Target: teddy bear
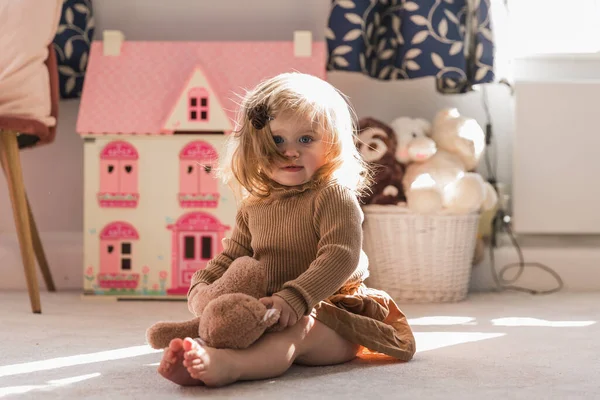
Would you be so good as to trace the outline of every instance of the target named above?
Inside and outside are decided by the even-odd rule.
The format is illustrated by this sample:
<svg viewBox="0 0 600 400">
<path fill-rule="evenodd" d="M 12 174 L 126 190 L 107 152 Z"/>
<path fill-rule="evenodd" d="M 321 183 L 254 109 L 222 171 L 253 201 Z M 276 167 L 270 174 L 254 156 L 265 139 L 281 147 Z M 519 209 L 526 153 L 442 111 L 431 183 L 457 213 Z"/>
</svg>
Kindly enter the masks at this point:
<svg viewBox="0 0 600 400">
<path fill-rule="evenodd" d="M 421 118 L 399 117 L 392 121 L 390 125 L 396 135 L 397 141 L 397 145 L 395 157 L 398 162 L 405 166 L 414 161 L 423 161 L 435 154 L 437 147 L 435 143 L 429 136 L 431 129 L 431 122 Z"/>
<path fill-rule="evenodd" d="M 208 347 L 239 349 L 247 348 L 259 338 L 267 329 L 278 330 L 276 324 L 279 319 L 279 311 L 275 309 L 268 309 L 259 299 L 266 296 L 266 272 L 264 267 L 256 260 L 250 257 L 242 257 L 233 261 L 223 275 L 212 284 L 200 288 L 192 293 L 188 303 L 189 310 L 197 317 L 181 322 L 159 322 L 151 326 L 146 333 L 147 342 L 152 348 L 161 349 L 167 347 L 172 339 L 189 337 L 194 338 L 200 338 Z"/>
<path fill-rule="evenodd" d="M 406 168 L 403 183 L 409 209 L 419 213 L 434 213 L 443 209 L 453 213 L 469 213 L 493 208 L 498 200 L 494 188 L 477 173 L 473 172 L 476 168 L 485 148 L 485 134 L 477 122 L 473 119 L 462 116 L 455 107 L 440 111 L 435 117 L 431 127 L 430 137 L 435 143 L 436 149 L 434 153 L 428 157 L 414 159 Z"/>
<path fill-rule="evenodd" d="M 365 195 L 360 199 L 363 204 L 395 205 L 405 201 L 402 179 L 404 174 L 404 167 L 395 158 L 395 154 L 397 147 L 397 141 L 396 136 L 391 127 L 379 120 L 369 117 L 360 119 L 358 129 L 358 135 L 356 144 L 359 152 L 365 161 L 369 163 L 374 169 L 373 184 L 370 192 Z"/>
</svg>

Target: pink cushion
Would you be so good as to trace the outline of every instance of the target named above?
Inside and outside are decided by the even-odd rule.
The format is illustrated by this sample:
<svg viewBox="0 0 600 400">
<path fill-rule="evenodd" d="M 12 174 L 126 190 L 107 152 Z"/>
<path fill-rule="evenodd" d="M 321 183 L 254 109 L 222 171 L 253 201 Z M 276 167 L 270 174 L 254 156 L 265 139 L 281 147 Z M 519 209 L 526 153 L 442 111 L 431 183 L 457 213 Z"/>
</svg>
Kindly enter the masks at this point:
<svg viewBox="0 0 600 400">
<path fill-rule="evenodd" d="M 55 84 L 56 60 L 50 46 L 57 30 L 62 6 L 62 0 L 12 0 L 0 2 L 0 50 L 0 109 L 0 121 L 16 120 L 10 117 L 18 117 L 18 120 L 35 120 L 26 126 L 39 126 L 52 127 L 56 125 L 56 105 L 52 100 L 51 85 Z M 43 135 L 46 141 L 48 132 L 28 132 Z M 53 65 L 49 74 L 48 65 Z"/>
</svg>

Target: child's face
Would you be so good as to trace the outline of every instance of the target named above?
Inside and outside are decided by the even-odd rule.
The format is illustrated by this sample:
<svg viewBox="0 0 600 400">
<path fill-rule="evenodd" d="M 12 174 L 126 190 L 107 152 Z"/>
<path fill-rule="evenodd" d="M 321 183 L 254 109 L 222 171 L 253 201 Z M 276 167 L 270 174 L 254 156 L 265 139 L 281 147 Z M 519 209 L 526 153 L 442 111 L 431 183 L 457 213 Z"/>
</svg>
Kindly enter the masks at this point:
<svg viewBox="0 0 600 400">
<path fill-rule="evenodd" d="M 273 138 L 279 150 L 289 161 L 284 163 L 276 162 L 269 172 L 270 178 L 283 186 L 294 186 L 303 184 L 311 180 L 316 171 L 326 163 L 325 151 L 325 144 L 322 139 L 322 133 L 316 132 L 310 120 L 282 111 L 270 124 Z"/>
</svg>

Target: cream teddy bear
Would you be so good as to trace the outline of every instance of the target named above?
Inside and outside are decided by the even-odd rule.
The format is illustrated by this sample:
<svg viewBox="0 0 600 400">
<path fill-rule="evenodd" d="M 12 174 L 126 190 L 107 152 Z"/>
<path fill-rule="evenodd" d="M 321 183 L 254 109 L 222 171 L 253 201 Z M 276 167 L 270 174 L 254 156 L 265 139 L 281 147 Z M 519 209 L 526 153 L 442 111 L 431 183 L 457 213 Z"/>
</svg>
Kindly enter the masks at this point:
<svg viewBox="0 0 600 400">
<path fill-rule="evenodd" d="M 405 166 L 412 162 L 421 162 L 431 157 L 436 152 L 437 148 L 435 142 L 427 136 L 431 133 L 431 124 L 426 120 L 421 118 L 399 117 L 392 121 L 390 125 L 394 131 L 397 139 L 397 143 L 395 155 L 396 160 Z"/>
<path fill-rule="evenodd" d="M 494 188 L 482 178 L 480 174 L 474 172 L 485 149 L 485 133 L 474 119 L 464 117 L 459 114 L 458 110 L 453 108 L 440 111 L 434 119 L 430 135 L 435 144 L 436 150 L 419 157 L 408 157 L 411 162 L 407 167 L 403 182 L 409 209 L 419 213 L 433 213 L 443 210 L 453 213 L 467 213 L 491 209 L 498 202 Z M 420 154 L 416 144 L 414 154 Z M 432 149 L 431 145 L 426 145 L 425 149 Z"/>
</svg>

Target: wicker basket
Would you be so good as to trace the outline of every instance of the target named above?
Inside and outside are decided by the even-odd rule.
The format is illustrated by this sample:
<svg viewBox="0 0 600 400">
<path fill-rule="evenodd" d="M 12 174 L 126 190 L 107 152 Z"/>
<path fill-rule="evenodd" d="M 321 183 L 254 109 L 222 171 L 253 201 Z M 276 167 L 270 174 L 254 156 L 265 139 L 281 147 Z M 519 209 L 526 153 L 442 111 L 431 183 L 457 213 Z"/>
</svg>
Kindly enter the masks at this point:
<svg viewBox="0 0 600 400">
<path fill-rule="evenodd" d="M 370 205 L 363 208 L 365 214 L 364 231 L 364 249 L 370 261 L 370 276 L 366 282 L 369 287 L 386 291 L 399 303 L 421 303 L 452 302 L 464 300 L 467 296 L 469 285 L 479 219 L 479 214 L 455 215 L 444 214 L 430 215 L 421 215 L 411 212 L 404 207 Z"/>
</svg>

